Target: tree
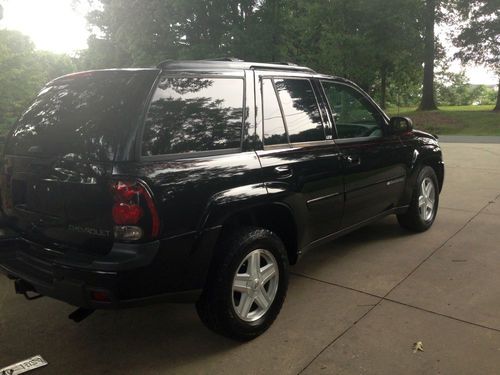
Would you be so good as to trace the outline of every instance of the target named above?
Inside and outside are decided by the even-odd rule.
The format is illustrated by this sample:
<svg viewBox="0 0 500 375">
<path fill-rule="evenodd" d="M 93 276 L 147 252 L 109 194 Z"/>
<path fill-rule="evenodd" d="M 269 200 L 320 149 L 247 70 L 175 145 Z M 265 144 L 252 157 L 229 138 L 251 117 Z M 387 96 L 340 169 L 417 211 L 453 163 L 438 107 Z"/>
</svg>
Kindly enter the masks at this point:
<svg viewBox="0 0 500 375">
<path fill-rule="evenodd" d="M 471 62 L 489 67 L 498 74 L 499 83 L 495 111 L 500 111 L 500 4 L 499 0 L 456 0 L 456 13 L 463 24 L 453 42 L 460 49 L 455 56 L 459 58 L 465 63 Z"/>
<path fill-rule="evenodd" d="M 419 3 L 412 0 L 392 0 L 390 8 L 385 0 L 370 0 L 365 5 L 367 19 L 365 20 L 367 45 L 373 55 L 373 62 L 377 71 L 377 97 L 382 108 L 386 108 L 390 95 L 388 91 L 391 81 L 396 87 L 400 85 L 404 86 L 416 81 L 420 75 L 423 56 L 423 41 L 421 37 L 422 27 L 416 14 L 420 12 Z"/>
<path fill-rule="evenodd" d="M 384 107 L 389 98 L 396 97 L 388 91 L 402 87 L 414 87 L 422 69 L 423 49 L 421 14 L 421 2 L 413 0 L 392 0 L 389 7 L 385 0 L 354 0 L 350 1 L 328 0 L 153 0 L 144 1 L 100 0 L 101 6 L 87 16 L 96 33 L 89 40 L 89 50 L 81 52 L 81 68 L 95 68 L 154 65 L 163 59 L 202 59 L 225 56 L 237 57 L 252 61 L 288 61 L 308 66 L 322 72 L 346 77 L 355 81 L 363 88 L 378 97 Z"/>
<path fill-rule="evenodd" d="M 39 78 L 37 73 L 30 68 L 33 61 L 34 46 L 27 37 L 18 32 L 5 30 L 0 30 L 0 87 L 3 87 L 0 91 L 0 123 L 4 126 L 11 123 L 20 111 L 27 103 L 27 98 L 33 95 L 39 87 Z"/>
<path fill-rule="evenodd" d="M 445 105 L 456 106 L 478 104 L 490 104 L 487 98 L 488 94 L 488 90 L 486 86 L 482 85 L 473 85 L 469 83 L 464 71 L 457 73 L 453 73 L 444 71 L 436 76 L 436 92 L 439 103 Z"/>
<path fill-rule="evenodd" d="M 279 10 L 278 20 L 273 14 L 271 5 L 277 2 L 267 1 L 257 12 L 260 22 L 258 26 L 266 32 L 263 39 L 255 38 L 264 46 L 272 46 L 263 50 L 272 50 L 284 60 L 308 66 L 322 72 L 345 77 L 354 80 L 363 88 L 376 96 L 384 107 L 390 95 L 388 89 L 418 78 L 421 70 L 422 50 L 421 25 L 415 14 L 420 10 L 414 0 L 392 0 L 390 7 L 382 0 L 325 1 L 320 0 L 289 0 Z M 276 28 L 275 24 L 282 25 Z"/>
<path fill-rule="evenodd" d="M 440 0 L 425 0 L 424 17 L 423 16 L 424 26 L 424 41 L 425 45 L 424 52 L 424 73 L 423 80 L 422 99 L 419 108 L 421 110 L 436 110 L 437 108 L 435 100 L 434 83 L 434 73 L 435 51 L 435 28 L 437 8 Z"/>
<path fill-rule="evenodd" d="M 184 59 L 211 58 L 231 55 L 252 56 L 252 45 L 255 38 L 255 12 L 257 8 L 257 0 L 226 1 L 222 0 L 156 0 L 140 1 L 100 0 L 101 6 L 88 14 L 88 21 L 96 31 L 89 40 L 89 49 L 81 54 L 82 63 L 90 68 L 105 67 L 155 65 L 164 59 Z"/>
<path fill-rule="evenodd" d="M 54 54 L 49 52 L 36 51 L 33 44 L 29 38 L 17 31 L 5 30 L 0 30 L 0 88 L 0 133 L 4 132 L 15 120 L 46 82 L 58 76 L 74 71 L 74 65 L 68 56 Z"/>
</svg>

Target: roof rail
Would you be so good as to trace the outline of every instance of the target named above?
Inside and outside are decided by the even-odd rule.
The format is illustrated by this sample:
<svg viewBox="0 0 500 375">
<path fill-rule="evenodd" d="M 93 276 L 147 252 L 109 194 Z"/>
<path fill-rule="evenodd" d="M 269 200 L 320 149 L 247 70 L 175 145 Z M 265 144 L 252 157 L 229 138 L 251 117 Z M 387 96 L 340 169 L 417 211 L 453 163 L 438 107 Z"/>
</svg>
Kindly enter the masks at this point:
<svg viewBox="0 0 500 375">
<path fill-rule="evenodd" d="M 287 65 L 288 66 L 298 66 L 298 64 L 291 62 L 271 62 L 271 64 Z"/>
<path fill-rule="evenodd" d="M 210 61 L 229 62 L 243 62 L 245 61 L 234 57 L 217 57 L 219 58 L 214 58 L 199 60 L 191 60 L 194 61 Z M 167 60 L 161 61 L 157 66 L 157 68 L 161 68 L 166 66 L 172 63 L 178 62 L 178 60 L 168 59 Z"/>
<path fill-rule="evenodd" d="M 292 63 L 288 63 L 274 62 L 272 63 L 255 63 L 251 65 L 251 68 L 255 69 L 274 70 L 272 69 L 278 70 L 282 69 L 280 70 L 287 69 L 282 67 L 283 66 L 287 66 L 289 70 L 300 71 L 316 73 L 314 70 L 308 67 L 299 66 L 299 65 Z"/>
<path fill-rule="evenodd" d="M 316 72 L 312 69 L 307 67 L 299 66 L 296 63 L 286 62 L 262 63 L 258 62 L 248 62 L 232 57 L 222 57 L 222 58 L 199 60 L 167 60 L 163 61 L 157 65 L 157 69 L 177 68 L 188 67 L 195 68 L 203 67 L 204 64 L 212 68 L 217 66 L 222 68 L 229 67 L 236 69 L 251 69 L 274 70 L 279 70 L 298 71 L 314 73 Z"/>
<path fill-rule="evenodd" d="M 204 59 L 201 61 L 220 61 L 237 62 L 244 62 L 244 60 L 238 58 L 232 57 L 217 57 L 219 58 L 214 58 Z"/>
<path fill-rule="evenodd" d="M 163 61 L 161 61 L 161 62 L 157 64 L 157 68 L 161 68 L 169 64 L 170 63 L 176 61 L 172 59 L 167 59 Z"/>
</svg>

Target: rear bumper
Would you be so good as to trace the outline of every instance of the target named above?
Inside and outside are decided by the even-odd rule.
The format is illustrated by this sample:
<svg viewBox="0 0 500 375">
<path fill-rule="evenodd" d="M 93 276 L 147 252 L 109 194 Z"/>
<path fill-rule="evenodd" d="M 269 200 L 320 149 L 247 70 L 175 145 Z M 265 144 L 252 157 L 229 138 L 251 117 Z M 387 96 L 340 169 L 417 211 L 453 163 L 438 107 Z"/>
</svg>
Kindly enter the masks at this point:
<svg viewBox="0 0 500 375">
<path fill-rule="evenodd" d="M 208 269 L 212 246 L 216 238 L 215 230 L 198 237 L 192 234 L 146 244 L 116 244 L 106 256 L 97 257 L 75 252 L 61 252 L 31 242 L 13 233 L 5 233 L 0 239 L 0 272 L 17 279 L 21 279 L 32 285 L 36 292 L 68 303 L 76 306 L 94 309 L 103 308 L 117 308 L 141 305 L 157 301 L 184 302 L 192 302 L 196 301 L 203 287 Z M 94 292 L 102 292 L 109 297 L 105 301 L 98 301 L 93 298 Z"/>
</svg>

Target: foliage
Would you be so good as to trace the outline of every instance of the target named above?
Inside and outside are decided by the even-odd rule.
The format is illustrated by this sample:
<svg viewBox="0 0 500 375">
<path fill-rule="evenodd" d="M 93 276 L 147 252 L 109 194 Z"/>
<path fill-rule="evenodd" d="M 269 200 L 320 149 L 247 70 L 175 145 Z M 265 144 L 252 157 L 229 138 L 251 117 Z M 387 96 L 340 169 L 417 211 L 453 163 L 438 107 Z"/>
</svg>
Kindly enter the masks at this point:
<svg viewBox="0 0 500 375">
<path fill-rule="evenodd" d="M 35 51 L 33 43 L 27 37 L 16 31 L 0 30 L 0 88 L 0 133 L 5 132 L 9 125 L 13 123 L 21 111 L 25 109 L 28 104 L 46 82 L 56 77 L 75 70 L 74 64 L 68 56 L 59 55 L 43 51 Z"/>
<path fill-rule="evenodd" d="M 489 67 L 498 74 L 500 83 L 500 0 L 455 0 L 455 13 L 463 23 L 453 41 L 455 45 L 459 50 L 456 56 L 466 63 L 472 62 L 477 64 L 481 64 Z M 495 109 L 500 111 L 500 84 L 499 82 L 497 101 Z"/>
<path fill-rule="evenodd" d="M 100 7 L 89 14 L 88 21 L 94 28 L 94 34 L 89 41 L 89 49 L 82 54 L 82 65 L 91 68 L 101 67 L 154 65 L 163 59 L 204 58 L 235 56 L 246 60 L 265 61 L 291 61 L 309 66 L 320 71 L 353 79 L 363 87 L 373 93 L 377 91 L 383 103 L 388 96 L 386 88 L 413 85 L 420 77 L 423 45 L 421 36 L 420 3 L 413 0 L 391 0 L 390 7 L 385 0 L 264 0 L 152 0 L 142 1 L 100 0 Z"/>
<path fill-rule="evenodd" d="M 436 87 L 438 102 L 442 105 L 460 106 L 476 104 L 494 104 L 494 100 L 496 94 L 493 88 L 483 85 L 473 85 L 469 84 L 464 72 L 456 73 L 446 72 L 446 71 L 439 74 L 437 78 Z"/>
</svg>

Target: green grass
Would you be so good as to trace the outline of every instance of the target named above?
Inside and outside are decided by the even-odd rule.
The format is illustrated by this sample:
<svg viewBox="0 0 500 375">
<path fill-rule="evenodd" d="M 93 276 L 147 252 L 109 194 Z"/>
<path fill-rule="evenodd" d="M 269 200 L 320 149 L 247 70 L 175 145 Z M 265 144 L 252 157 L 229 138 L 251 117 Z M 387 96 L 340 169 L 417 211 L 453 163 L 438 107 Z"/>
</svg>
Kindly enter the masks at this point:
<svg viewBox="0 0 500 375">
<path fill-rule="evenodd" d="M 493 135 L 500 136 L 500 112 L 496 112 L 492 111 L 494 106 L 442 106 L 436 111 L 418 111 L 414 108 L 403 107 L 399 108 L 391 108 L 387 110 L 388 116 L 407 116 L 413 119 L 415 128 L 437 134 L 474 135 Z"/>
</svg>

